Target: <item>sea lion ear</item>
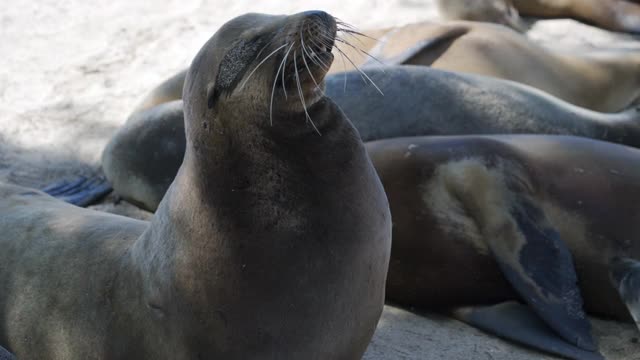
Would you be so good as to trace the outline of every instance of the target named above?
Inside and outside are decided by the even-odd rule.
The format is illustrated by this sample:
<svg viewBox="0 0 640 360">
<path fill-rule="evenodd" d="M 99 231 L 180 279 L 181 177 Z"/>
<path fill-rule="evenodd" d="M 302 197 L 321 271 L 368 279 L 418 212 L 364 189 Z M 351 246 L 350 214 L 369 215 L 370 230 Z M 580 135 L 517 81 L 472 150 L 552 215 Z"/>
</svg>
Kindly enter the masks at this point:
<svg viewBox="0 0 640 360">
<path fill-rule="evenodd" d="M 220 92 L 218 91 L 216 86 L 212 83 L 210 83 L 207 87 L 207 95 L 206 93 L 208 108 L 212 109 L 220 95 Z"/>
<path fill-rule="evenodd" d="M 221 61 L 217 73 L 215 84 L 210 84 L 207 88 L 207 95 L 208 107 L 211 109 L 222 95 L 228 96 L 231 94 L 245 74 L 250 64 L 254 62 L 259 46 L 259 41 L 240 39 L 234 42 Z"/>
</svg>

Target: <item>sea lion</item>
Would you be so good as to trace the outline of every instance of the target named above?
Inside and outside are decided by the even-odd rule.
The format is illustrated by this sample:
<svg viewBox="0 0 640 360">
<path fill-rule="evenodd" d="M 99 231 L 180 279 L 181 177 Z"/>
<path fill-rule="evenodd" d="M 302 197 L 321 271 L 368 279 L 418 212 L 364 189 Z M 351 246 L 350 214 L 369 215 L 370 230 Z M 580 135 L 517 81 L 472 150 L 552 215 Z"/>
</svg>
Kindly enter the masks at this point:
<svg viewBox="0 0 640 360">
<path fill-rule="evenodd" d="M 453 73 L 415 66 L 401 66 L 367 70 L 367 74 L 386 95 L 380 95 L 375 87 L 362 81 L 359 73 L 355 72 L 327 76 L 325 93 L 337 103 L 350 119 L 365 141 L 394 137 L 420 135 L 444 135 L 517 133 L 570 134 L 640 146 L 640 113 L 634 109 L 616 114 L 597 113 L 573 106 L 532 88 L 515 83 L 485 77 Z M 179 102 L 171 102 L 135 114 L 133 118 L 115 134 L 103 152 L 103 170 L 119 196 L 153 212 L 164 195 L 182 161 L 184 151 L 182 146 L 183 128 Z M 344 91 L 345 80 L 348 87 Z"/>
<path fill-rule="evenodd" d="M 401 305 L 429 309 L 473 305 L 488 305 L 521 298 L 537 315 L 531 317 L 512 304 L 480 309 L 463 309 L 456 314 L 464 320 L 527 344 L 576 359 L 599 358 L 589 352 L 595 349 L 584 310 L 594 314 L 625 321 L 640 314 L 638 295 L 640 291 L 640 243 L 636 238 L 639 228 L 637 204 L 640 197 L 640 150 L 615 144 L 576 137 L 523 135 L 495 136 L 415 137 L 382 140 L 367 143 L 367 149 L 381 178 L 390 202 L 393 219 L 393 245 L 387 285 L 387 299 Z M 543 330 L 527 333 L 523 324 L 537 318 L 541 320 L 566 342 L 564 346 Z"/>
<path fill-rule="evenodd" d="M 388 65 L 421 65 L 444 70 L 489 76 L 518 82 L 537 88 L 575 105 L 600 112 L 616 112 L 627 108 L 640 97 L 640 55 L 638 51 L 620 50 L 574 50 L 564 51 L 540 46 L 523 35 L 504 26 L 484 23 L 463 21 L 452 21 L 443 23 L 420 22 L 398 27 L 366 30 L 362 34 L 352 30 L 334 49 L 334 55 L 341 61 L 334 61 L 329 70 L 330 74 L 351 70 L 356 66 L 366 69 L 373 66 Z M 185 71 L 183 71 L 164 82 L 150 93 L 134 111 L 133 113 L 167 102 L 181 99 Z"/>
<path fill-rule="evenodd" d="M 83 209 L 61 202 L 41 192 L 12 185 L 0 185 L 0 343 L 23 359 L 360 359 L 374 331 L 384 303 L 384 288 L 390 248 L 391 218 L 385 193 L 356 131 L 338 107 L 320 92 L 326 70 L 312 62 L 298 72 L 303 57 L 301 39 L 327 38 L 327 48 L 313 48 L 313 58 L 331 62 L 330 44 L 337 31 L 335 20 L 325 12 L 313 11 L 287 16 L 248 14 L 229 21 L 208 41 L 194 59 L 186 78 L 184 99 L 186 140 L 186 156 L 177 176 L 150 223 Z M 285 98 L 283 88 L 294 89 Z M 262 52 L 270 55 L 267 60 L 258 55 Z"/>
<path fill-rule="evenodd" d="M 510 26 L 521 31 L 526 27 L 518 15 L 546 18 L 556 18 L 567 17 L 586 22 L 605 29 L 636 34 L 640 33 L 640 5 L 634 1 L 618 0 L 438 0 L 437 4 L 442 14 L 451 19 L 458 19 L 494 22 Z"/>
<path fill-rule="evenodd" d="M 441 24 L 417 23 L 398 28 L 385 34 L 375 46 L 367 51 L 378 60 L 367 60 L 363 66 L 377 66 L 377 61 L 387 64 L 425 65 L 437 69 L 489 76 L 517 82 L 537 88 L 575 105 L 601 112 L 616 112 L 627 108 L 640 97 L 640 56 L 638 51 L 624 50 L 568 50 L 552 49 L 540 46 L 523 35 L 504 26 L 484 23 L 464 22 L 450 22 Z M 447 38 L 440 34 L 452 34 L 458 36 Z"/>
</svg>

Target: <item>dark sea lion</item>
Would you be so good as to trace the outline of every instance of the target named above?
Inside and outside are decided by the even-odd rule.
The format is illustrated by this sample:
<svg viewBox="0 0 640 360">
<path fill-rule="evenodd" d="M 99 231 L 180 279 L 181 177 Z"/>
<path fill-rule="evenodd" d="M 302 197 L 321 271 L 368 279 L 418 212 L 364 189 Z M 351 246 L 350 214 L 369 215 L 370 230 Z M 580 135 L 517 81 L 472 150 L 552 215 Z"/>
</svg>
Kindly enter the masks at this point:
<svg viewBox="0 0 640 360">
<path fill-rule="evenodd" d="M 366 70 L 368 75 L 386 95 L 380 95 L 375 87 L 362 81 L 359 73 L 355 72 L 327 76 L 325 93 L 343 109 L 365 141 L 402 136 L 514 133 L 569 134 L 622 143 L 640 147 L 640 114 L 635 109 L 616 114 L 605 114 L 589 111 L 566 103 L 535 89 L 516 83 L 478 76 L 458 74 L 414 66 L 404 66 Z M 157 207 L 182 161 L 184 151 L 181 146 L 182 120 L 179 101 L 136 113 L 114 136 L 103 153 L 103 170 L 117 192 L 124 198 L 152 211 Z"/>
<path fill-rule="evenodd" d="M 384 302 L 384 288 L 390 248 L 391 221 L 385 193 L 356 131 L 338 107 L 320 91 L 326 70 L 313 61 L 331 62 L 331 45 L 337 29 L 333 17 L 315 10 L 290 16 L 245 15 L 228 22 L 207 42 L 191 64 L 184 88 L 186 147 L 184 163 L 150 223 L 78 208 L 37 191 L 10 185 L 0 185 L 0 343 L 22 359 L 360 359 L 376 327 Z M 312 58 L 302 58 L 300 38 L 308 41 L 321 36 L 327 47 L 313 47 Z M 312 61 L 299 72 L 299 61 Z"/>
<path fill-rule="evenodd" d="M 640 5 L 636 1 L 616 0 L 437 0 L 438 6 L 443 14 L 448 18 L 457 19 L 494 22 L 510 26 L 521 31 L 524 27 L 518 13 L 525 16 L 548 18 L 559 18 L 564 17 L 577 19 L 605 29 L 622 32 L 640 34 Z"/>
<path fill-rule="evenodd" d="M 511 305 L 458 311 L 458 316 L 464 320 L 507 337 L 575 359 L 597 358 L 588 323 L 583 311 L 618 320 L 628 320 L 640 313 L 638 294 L 640 290 L 640 243 L 635 236 L 640 230 L 638 203 L 640 196 L 640 150 L 615 144 L 576 137 L 521 135 L 502 136 L 424 137 L 390 139 L 367 143 L 367 149 L 381 178 L 390 202 L 393 219 L 393 246 L 387 285 L 387 299 L 401 305 L 430 309 L 474 305 L 488 305 L 519 299 L 527 303 L 536 315 L 532 317 L 517 306 Z M 536 317 L 545 323 L 537 330 L 523 331 Z M 567 343 L 563 346 L 543 329 L 548 326 Z"/>
</svg>

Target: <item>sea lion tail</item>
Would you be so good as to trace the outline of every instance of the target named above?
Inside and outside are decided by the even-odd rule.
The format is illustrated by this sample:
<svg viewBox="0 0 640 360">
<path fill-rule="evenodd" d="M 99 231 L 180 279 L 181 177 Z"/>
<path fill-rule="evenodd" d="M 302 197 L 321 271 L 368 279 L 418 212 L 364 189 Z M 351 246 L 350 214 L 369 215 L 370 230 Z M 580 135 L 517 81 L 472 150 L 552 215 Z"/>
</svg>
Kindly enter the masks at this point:
<svg viewBox="0 0 640 360">
<path fill-rule="evenodd" d="M 610 265 L 610 278 L 614 286 L 618 291 L 622 299 L 626 305 L 637 326 L 640 330 L 640 261 L 628 258 L 620 258 L 616 257 L 611 260 Z"/>
<path fill-rule="evenodd" d="M 540 319 L 530 307 L 516 302 L 506 302 L 490 306 L 481 306 L 457 308 L 452 313 L 455 318 L 472 326 L 500 337 L 538 350 L 576 360 L 603 360 L 603 356 L 596 351 L 584 350 L 563 340 Z"/>
<path fill-rule="evenodd" d="M 101 199 L 112 191 L 112 187 L 103 175 L 97 175 L 90 178 L 84 176 L 80 176 L 72 180 L 63 180 L 49 185 L 40 190 L 54 197 L 77 206 L 86 207 L 96 202 Z"/>
<path fill-rule="evenodd" d="M 7 350 L 1 346 L 0 347 L 0 360 L 16 360 L 16 357 Z"/>
</svg>

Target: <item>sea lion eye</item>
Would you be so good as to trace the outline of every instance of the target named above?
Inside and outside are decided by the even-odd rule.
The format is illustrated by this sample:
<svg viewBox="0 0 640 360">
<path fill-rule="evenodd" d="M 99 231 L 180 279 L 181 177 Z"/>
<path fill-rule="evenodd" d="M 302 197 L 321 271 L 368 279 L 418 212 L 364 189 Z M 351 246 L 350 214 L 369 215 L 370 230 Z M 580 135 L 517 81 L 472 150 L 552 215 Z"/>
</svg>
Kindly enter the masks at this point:
<svg viewBox="0 0 640 360">
<path fill-rule="evenodd" d="M 207 95 L 206 93 L 208 108 L 212 109 L 220 94 L 216 91 L 216 87 L 213 83 L 209 83 L 207 87 Z"/>
<path fill-rule="evenodd" d="M 220 63 L 215 83 L 207 88 L 207 101 L 209 109 L 213 107 L 221 95 L 226 94 L 227 96 L 231 94 L 246 71 L 254 59 L 255 55 L 258 50 L 260 45 L 260 41 L 240 39 L 235 41 L 225 55 Z"/>
</svg>

